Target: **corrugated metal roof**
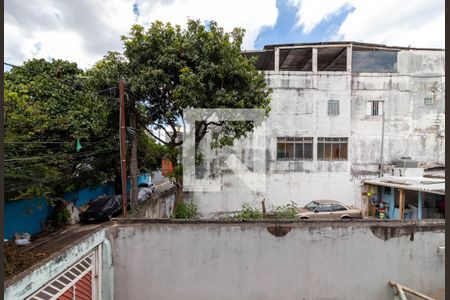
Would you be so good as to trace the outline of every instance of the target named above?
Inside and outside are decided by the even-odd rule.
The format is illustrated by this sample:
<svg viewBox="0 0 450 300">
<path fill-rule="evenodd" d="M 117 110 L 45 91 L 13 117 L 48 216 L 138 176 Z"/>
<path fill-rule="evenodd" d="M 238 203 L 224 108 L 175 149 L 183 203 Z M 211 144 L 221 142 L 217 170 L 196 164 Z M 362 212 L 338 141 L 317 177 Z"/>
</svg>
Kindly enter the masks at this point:
<svg viewBox="0 0 450 300">
<path fill-rule="evenodd" d="M 387 177 L 368 179 L 362 180 L 363 183 L 380 186 L 384 186 L 397 188 L 406 190 L 419 191 L 441 195 L 445 195 L 445 180 L 439 179 L 421 177 L 417 178 L 411 177 L 412 178 L 393 176 L 385 176 Z"/>
</svg>

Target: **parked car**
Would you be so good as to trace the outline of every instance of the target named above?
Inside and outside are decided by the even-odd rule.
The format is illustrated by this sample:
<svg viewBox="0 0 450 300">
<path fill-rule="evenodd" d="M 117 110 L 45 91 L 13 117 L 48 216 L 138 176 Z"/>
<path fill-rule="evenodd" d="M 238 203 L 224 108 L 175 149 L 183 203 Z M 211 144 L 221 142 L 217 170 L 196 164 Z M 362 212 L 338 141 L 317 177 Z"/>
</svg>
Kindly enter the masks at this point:
<svg viewBox="0 0 450 300">
<path fill-rule="evenodd" d="M 100 222 L 108 220 L 120 214 L 122 210 L 121 196 L 119 195 L 110 196 L 106 195 L 101 195 L 95 199 L 90 202 L 87 210 L 80 214 L 80 221 L 85 223 L 90 222 Z"/>
<path fill-rule="evenodd" d="M 362 214 L 361 210 L 341 203 L 337 201 L 331 200 L 314 200 L 307 204 L 304 208 L 300 208 L 297 216 L 301 219 L 358 219 L 362 218 Z"/>
</svg>

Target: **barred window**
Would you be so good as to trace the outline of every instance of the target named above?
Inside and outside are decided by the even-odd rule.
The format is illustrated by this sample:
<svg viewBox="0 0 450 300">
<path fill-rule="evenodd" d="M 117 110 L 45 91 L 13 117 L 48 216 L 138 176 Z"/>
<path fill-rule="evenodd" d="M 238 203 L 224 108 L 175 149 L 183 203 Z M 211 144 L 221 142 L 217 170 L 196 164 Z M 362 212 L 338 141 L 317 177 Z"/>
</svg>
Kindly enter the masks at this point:
<svg viewBox="0 0 450 300">
<path fill-rule="evenodd" d="M 368 101 L 367 104 L 367 115 L 374 116 L 381 116 L 383 113 L 383 101 Z"/>
<path fill-rule="evenodd" d="M 323 138 L 318 138 L 317 157 L 318 160 L 347 160 L 348 156 L 348 138 L 329 138 L 321 137 Z"/>
<path fill-rule="evenodd" d="M 313 158 L 313 137 L 278 137 L 277 140 L 277 160 L 304 160 Z"/>
<path fill-rule="evenodd" d="M 339 115 L 339 100 L 328 100 L 328 115 L 333 116 Z"/>
</svg>

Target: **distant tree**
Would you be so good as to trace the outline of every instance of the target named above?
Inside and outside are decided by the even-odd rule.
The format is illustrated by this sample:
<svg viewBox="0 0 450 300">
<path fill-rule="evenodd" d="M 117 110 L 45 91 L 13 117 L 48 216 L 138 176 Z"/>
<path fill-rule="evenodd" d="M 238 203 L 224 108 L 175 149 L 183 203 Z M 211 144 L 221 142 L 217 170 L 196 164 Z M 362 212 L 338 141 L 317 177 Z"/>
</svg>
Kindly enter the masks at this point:
<svg viewBox="0 0 450 300">
<path fill-rule="evenodd" d="M 48 61 L 35 59 L 25 62 L 21 67 L 13 67 L 5 76 L 5 199 L 10 200 L 44 195 L 60 197 L 67 191 L 71 191 L 90 186 L 94 186 L 115 179 L 118 151 L 117 96 L 114 89 L 98 90 L 91 73 L 82 71 L 76 64 L 61 60 Z M 145 135 L 140 135 L 140 140 L 152 153 L 141 153 L 140 166 L 148 170 L 154 170 L 158 164 L 155 160 L 160 159 L 160 154 L 148 158 L 155 153 L 161 153 L 154 141 Z"/>
<path fill-rule="evenodd" d="M 138 25 L 133 26 L 128 36 L 122 36 L 125 51 L 120 59 L 124 70 L 123 75 L 128 85 L 127 89 L 138 99 L 141 106 L 145 111 L 143 122 L 166 131 L 170 141 L 161 141 L 174 150 L 183 144 L 179 138 L 177 128 L 183 127 L 183 110 L 187 108 L 253 108 L 264 109 L 269 112 L 271 90 L 267 88 L 263 75 L 254 68 L 254 60 L 245 58 L 241 53 L 241 46 L 244 33 L 243 29 L 237 28 L 227 33 L 212 20 L 206 28 L 200 21 L 188 20 L 186 29 L 156 21 L 147 29 Z M 253 124 L 248 122 L 223 122 L 214 124 L 205 122 L 198 122 L 195 126 L 195 142 L 197 146 L 208 132 L 212 133 L 215 146 L 232 145 L 234 140 L 245 135 L 253 129 Z M 174 174 L 178 189 L 177 203 L 182 200 L 182 189 L 181 166 L 177 164 L 176 151 L 171 151 L 171 159 L 175 165 Z"/>
</svg>

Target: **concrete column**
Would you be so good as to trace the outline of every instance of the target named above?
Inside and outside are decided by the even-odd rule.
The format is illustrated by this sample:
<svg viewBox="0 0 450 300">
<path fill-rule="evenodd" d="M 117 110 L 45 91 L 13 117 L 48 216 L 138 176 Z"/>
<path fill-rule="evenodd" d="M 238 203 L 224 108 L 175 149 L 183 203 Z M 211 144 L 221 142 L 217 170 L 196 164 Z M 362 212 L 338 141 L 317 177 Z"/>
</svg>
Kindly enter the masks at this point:
<svg viewBox="0 0 450 300">
<path fill-rule="evenodd" d="M 280 52 L 279 48 L 275 48 L 274 55 L 274 69 L 275 71 L 279 71 L 279 56 Z"/>
<path fill-rule="evenodd" d="M 351 72 L 352 70 L 352 46 L 350 45 L 351 46 L 347 46 L 346 57 L 346 70 L 347 72 Z"/>
<path fill-rule="evenodd" d="M 312 70 L 315 74 L 317 71 L 317 54 L 318 52 L 317 48 L 313 48 L 312 51 Z"/>
<path fill-rule="evenodd" d="M 421 220 L 422 218 L 423 201 L 423 192 L 418 192 L 418 219 Z"/>
</svg>

